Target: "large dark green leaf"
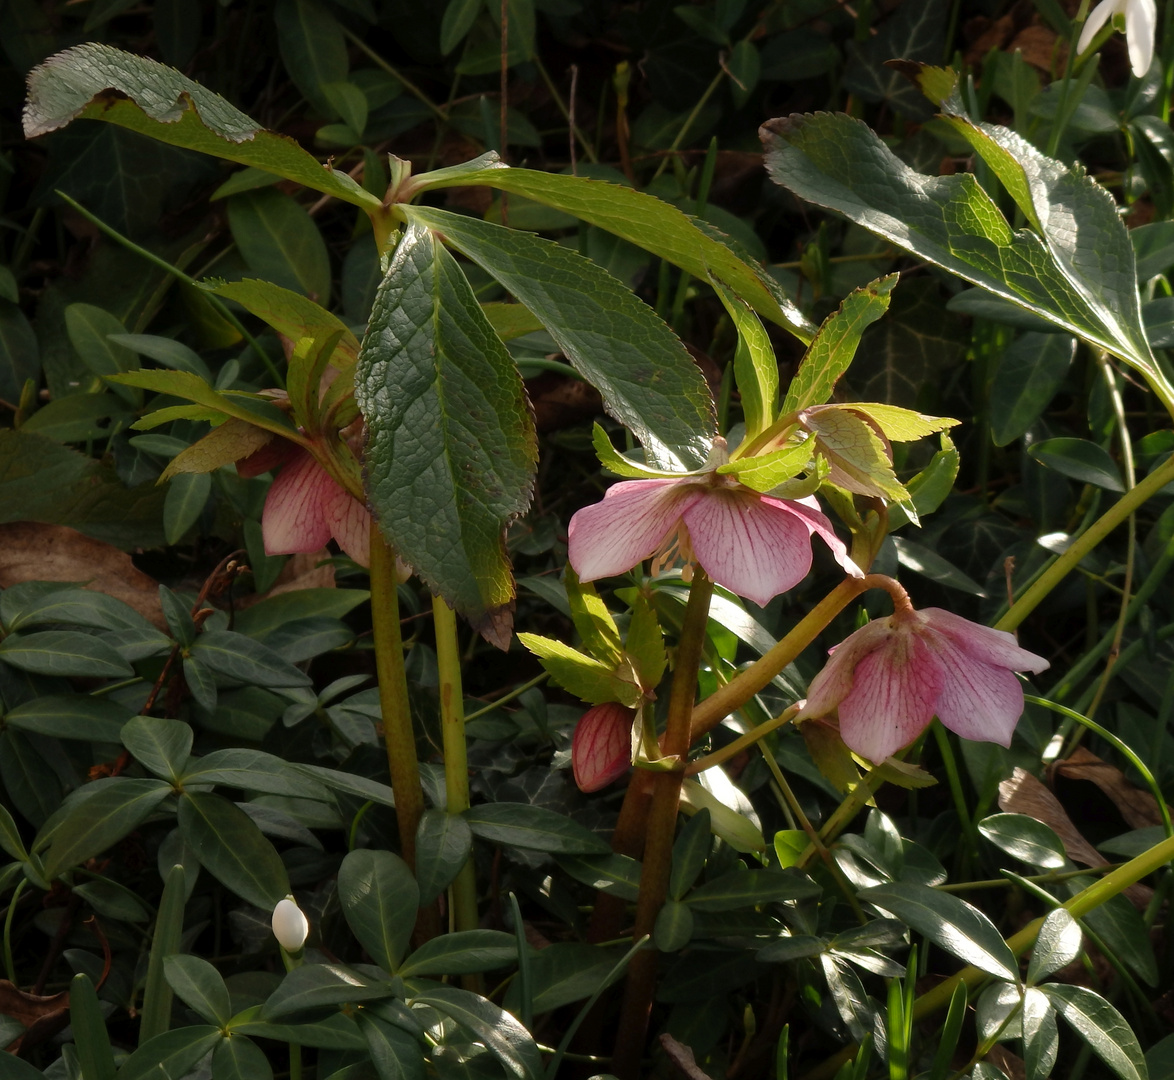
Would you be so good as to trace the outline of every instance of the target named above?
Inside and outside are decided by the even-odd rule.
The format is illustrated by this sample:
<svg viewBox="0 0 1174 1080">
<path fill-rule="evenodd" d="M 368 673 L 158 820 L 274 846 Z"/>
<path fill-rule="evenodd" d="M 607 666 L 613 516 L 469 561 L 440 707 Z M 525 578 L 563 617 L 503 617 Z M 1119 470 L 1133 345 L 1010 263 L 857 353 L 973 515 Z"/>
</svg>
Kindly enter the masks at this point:
<svg viewBox="0 0 1174 1080">
<path fill-rule="evenodd" d="M 206 667 L 225 677 L 247 685 L 255 685 L 270 688 L 281 688 L 310 686 L 311 678 L 267 647 L 241 634 L 228 631 L 209 631 L 199 635 L 189 654 Z"/>
<path fill-rule="evenodd" d="M 610 846 L 599 837 L 571 819 L 548 809 L 527 804 L 502 802 L 480 805 L 465 812 L 465 817 L 475 835 L 491 842 L 551 853 L 593 855 L 610 853 Z"/>
<path fill-rule="evenodd" d="M 288 876 L 280 857 L 252 820 L 234 804 L 214 793 L 187 791 L 179 801 L 178 820 L 184 839 L 206 869 L 223 884 L 242 898 L 268 912 L 291 891 Z"/>
<path fill-rule="evenodd" d="M 182 954 L 176 954 L 164 958 L 164 971 L 168 983 L 175 994 L 207 1022 L 223 1027 L 228 1021 L 231 1015 L 229 991 L 220 973 L 211 963 L 197 956 Z"/>
<path fill-rule="evenodd" d="M 288 74 L 304 97 L 323 115 L 333 119 L 337 114 L 325 89 L 329 84 L 345 80 L 348 73 L 347 45 L 342 30 L 328 8 L 312 0 L 278 0 L 274 12 L 280 50 Z"/>
<path fill-rule="evenodd" d="M 993 924 L 981 911 L 952 894 L 940 892 L 923 885 L 905 882 L 888 884 L 859 891 L 859 898 L 887 911 L 936 944 L 968 963 L 1002 979 L 1018 980 L 1018 967 L 1014 955 Z"/>
<path fill-rule="evenodd" d="M 1021 335 L 1004 352 L 993 380 L 990 393 L 991 437 L 996 445 L 1005 445 L 1021 435 L 1037 420 L 1059 389 L 1075 355 L 1077 342 L 1070 335 L 1028 332 Z"/>
<path fill-rule="evenodd" d="M 147 1080 L 165 1076 L 180 1077 L 187 1075 L 223 1038 L 219 1028 L 207 1025 L 194 1025 L 163 1033 L 149 1040 L 137 1049 L 124 1063 L 118 1074 L 118 1080 Z"/>
<path fill-rule="evenodd" d="M 194 735 L 190 726 L 184 722 L 161 717 L 137 716 L 128 721 L 121 730 L 122 743 L 140 763 L 151 772 L 165 780 L 174 781 L 180 777 L 191 751 Z"/>
<path fill-rule="evenodd" d="M 390 973 L 397 970 L 409 943 L 419 904 L 419 892 L 409 869 L 402 859 L 388 851 L 359 849 L 349 853 L 343 860 L 338 877 L 338 894 L 343 913 L 352 931 L 373 959 Z"/>
<path fill-rule="evenodd" d="M 44 675 L 108 678 L 115 678 L 133 675 L 133 670 L 119 655 L 113 647 L 98 637 L 75 631 L 43 631 L 27 635 L 11 634 L 0 643 L 0 659 L 21 670 Z"/>
<path fill-rule="evenodd" d="M 228 217 L 233 237 L 250 270 L 265 279 L 323 302 L 329 301 L 331 279 L 329 258 L 323 238 L 307 212 L 291 197 L 273 189 L 260 189 L 237 195 L 228 200 Z"/>
<path fill-rule="evenodd" d="M 629 187 L 590 178 L 504 167 L 493 153 L 473 161 L 422 175 L 414 182 L 425 189 L 467 184 L 494 187 L 562 210 L 643 248 L 704 281 L 712 273 L 764 317 L 788 329 L 806 342 L 814 335 L 815 327 L 781 292 L 765 271 L 734 251 L 728 237 L 664 201 Z"/>
<path fill-rule="evenodd" d="M 401 965 L 398 973 L 405 978 L 473 973 L 496 970 L 514 965 L 518 956 L 518 944 L 514 935 L 498 931 L 478 929 L 445 934 L 431 940 L 413 952 Z"/>
<path fill-rule="evenodd" d="M 171 792 L 170 784 L 157 780 L 113 777 L 96 781 L 81 790 L 84 796 L 63 808 L 60 816 L 43 831 L 38 840 L 43 841 L 51 836 L 51 842 L 44 860 L 44 874 L 49 881 L 67 869 L 97 855 L 124 837 L 145 820 Z"/>
<path fill-rule="evenodd" d="M 419 885 L 421 906 L 429 904 L 439 896 L 455 878 L 470 856 L 472 848 L 472 833 L 466 820 L 460 814 L 451 814 L 439 809 L 431 808 L 422 813 L 417 830 L 416 865 L 416 878 Z"/>
<path fill-rule="evenodd" d="M 996 158 L 1012 180 L 1024 207 L 1040 222 L 1044 237 L 1028 230 L 1015 231 L 970 173 L 935 178 L 920 174 L 901 161 L 866 125 L 847 116 L 822 113 L 775 119 L 763 128 L 768 170 L 774 180 L 809 201 L 839 213 L 897 245 L 1039 315 L 1134 365 L 1152 381 L 1162 382 L 1142 330 L 1132 248 L 1111 196 L 1087 175 L 1047 158 L 1008 130 L 959 120 L 959 127 L 981 153 Z"/>
<path fill-rule="evenodd" d="M 129 718 L 129 710 L 108 699 L 75 694 L 71 695 L 49 695 L 35 698 L 9 711 L 4 717 L 4 724 L 38 734 L 62 738 L 119 743 L 123 725 Z"/>
<path fill-rule="evenodd" d="M 805 875 L 794 869 L 779 871 L 765 869 L 733 871 L 697 887 L 684 896 L 690 906 L 703 911 L 727 911 L 774 901 L 793 900 L 813 897 L 819 894 L 821 888 Z"/>
<path fill-rule="evenodd" d="M 411 221 L 443 234 L 447 242 L 482 267 L 542 321 L 567 358 L 601 393 L 607 410 L 630 429 L 662 465 L 696 467 L 704 462 L 715 427 L 712 402 L 702 375 L 678 339 L 657 316 L 614 277 L 570 249 L 528 233 L 511 231 L 484 221 L 431 208 L 405 207 Z"/>
<path fill-rule="evenodd" d="M 182 777 L 184 784 L 224 784 L 252 792 L 326 801 L 330 798 L 323 787 L 307 777 L 290 763 L 272 754 L 246 748 L 233 747 L 214 751 L 200 758 L 191 760 Z"/>
<path fill-rule="evenodd" d="M 473 993 L 452 987 L 439 987 L 429 992 L 418 995 L 413 999 L 413 1003 L 430 1005 L 468 1030 L 495 1055 L 508 1072 L 522 1080 L 540 1080 L 543 1071 L 541 1057 L 537 1046 L 527 1030 L 510 1014 L 491 1002 Z"/>
<path fill-rule="evenodd" d="M 290 972 L 265 1003 L 261 1015 L 265 1021 L 274 1021 L 304 1013 L 326 1012 L 333 1013 L 338 1005 L 373 1000 L 390 996 L 392 992 L 391 982 L 379 982 L 362 975 L 343 965 L 304 964 Z"/>
<path fill-rule="evenodd" d="M 291 138 L 265 131 L 224 99 L 163 64 L 100 44 L 86 43 L 56 55 L 29 74 L 29 94 L 24 114 L 25 134 L 31 138 L 57 130 L 77 118 L 106 120 L 165 142 L 248 165 L 283 176 L 366 209 L 379 209 L 379 201 L 344 173 L 325 167 Z"/>
<path fill-rule="evenodd" d="M 612 975 L 612 981 L 618 978 L 617 963 L 624 955 L 624 948 L 596 946 L 575 942 L 557 942 L 530 956 L 531 985 L 533 1013 L 540 1014 L 589 997 Z M 521 1005 L 521 989 L 519 980 L 513 980 L 504 1003 L 511 1011 L 518 1012 Z"/>
<path fill-rule="evenodd" d="M 70 1022 L 78 1057 L 78 1062 L 83 1080 L 115 1080 L 116 1068 L 110 1040 L 94 986 L 89 977 L 82 972 L 75 976 L 70 985 Z"/>
<path fill-rule="evenodd" d="M 407 1032 L 364 1011 L 359 1014 L 359 1026 L 365 1038 L 370 1057 L 380 1080 L 424 1080 L 426 1073 L 426 1064 L 421 1043 Z"/>
<path fill-rule="evenodd" d="M 367 421 L 368 441 L 365 460 L 372 509 L 393 546 L 421 577 L 502 649 L 508 644 L 514 585 L 502 538 L 507 524 L 529 506 L 537 451 L 532 418 L 515 364 L 488 323 L 462 270 L 427 228 L 411 226 L 401 240 L 379 290 L 356 372 L 356 399 Z"/>
<path fill-rule="evenodd" d="M 272 1080 L 273 1070 L 265 1053 L 247 1037 L 238 1033 L 229 1033 L 214 1049 L 212 1060 L 212 1073 L 214 1080 Z"/>
</svg>

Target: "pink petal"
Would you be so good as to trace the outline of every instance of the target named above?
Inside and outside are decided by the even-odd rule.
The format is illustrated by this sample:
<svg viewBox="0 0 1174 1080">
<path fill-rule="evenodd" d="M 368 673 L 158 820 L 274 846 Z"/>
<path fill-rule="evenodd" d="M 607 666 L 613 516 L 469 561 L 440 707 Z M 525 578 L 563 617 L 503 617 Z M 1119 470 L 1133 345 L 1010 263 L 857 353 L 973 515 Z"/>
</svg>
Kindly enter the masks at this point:
<svg viewBox="0 0 1174 1080">
<path fill-rule="evenodd" d="M 995 742 L 1009 747 L 1013 733 L 1024 706 L 1023 689 L 1017 677 L 1005 667 L 986 664 L 961 649 L 942 646 L 940 637 L 937 643 L 930 640 L 929 645 L 941 676 L 941 692 L 937 701 L 936 711 L 943 724 L 962 737 L 973 740 Z"/>
<path fill-rule="evenodd" d="M 365 505 L 340 486 L 334 483 L 334 491 L 328 503 L 324 508 L 324 518 L 332 535 L 344 552 L 360 565 L 366 567 L 370 565 L 370 546 L 371 516 Z"/>
<path fill-rule="evenodd" d="M 583 792 L 591 792 L 601 789 L 625 774 L 630 764 L 632 731 L 635 714 L 633 710 L 616 703 L 606 703 L 592 708 L 581 717 L 575 729 L 572 745 L 572 764 L 576 783 Z"/>
<path fill-rule="evenodd" d="M 568 559 L 581 581 L 591 581 L 625 572 L 655 553 L 676 528 L 683 508 L 698 497 L 699 486 L 672 479 L 652 479 L 621 482 L 612 486 L 601 502 L 585 507 L 573 515 L 569 527 Z"/>
<path fill-rule="evenodd" d="M 953 645 L 979 662 L 1016 671 L 1042 672 L 1051 666 L 1047 660 L 1020 647 L 1012 634 L 972 622 L 944 609 L 928 608 L 918 613 L 922 624 L 949 639 Z"/>
<path fill-rule="evenodd" d="M 252 478 L 278 468 L 305 451 L 288 441 L 279 437 L 274 437 L 266 444 L 249 456 L 236 462 L 237 474 L 243 478 Z"/>
<path fill-rule="evenodd" d="M 856 667 L 852 692 L 839 703 L 840 733 L 850 749 L 874 762 L 882 761 L 913 740 L 931 722 L 942 685 L 942 676 L 924 643 L 913 632 L 892 633 L 885 645 L 865 657 Z"/>
<path fill-rule="evenodd" d="M 859 578 L 864 576 L 862 571 L 850 557 L 846 546 L 835 533 L 830 521 L 819 509 L 819 505 L 814 495 L 800 500 L 779 500 L 767 497 L 765 501 L 773 503 L 782 503 L 794 514 L 805 521 L 810 532 L 819 535 L 829 548 L 837 562 L 850 576 Z"/>
<path fill-rule="evenodd" d="M 325 519 L 324 512 L 339 489 L 333 480 L 308 452 L 298 449 L 293 460 L 282 469 L 268 491 L 262 515 L 262 531 L 266 552 L 271 555 L 313 552 L 322 548 L 331 537 L 331 528 Z"/>
<path fill-rule="evenodd" d="M 805 520 L 792 513 L 787 503 L 762 497 L 747 490 L 709 488 L 683 512 L 682 517 L 689 530 L 690 543 L 697 560 L 713 580 L 734 592 L 764 606 L 775 596 L 791 588 L 805 577 L 811 565 L 810 535 Z"/>
<path fill-rule="evenodd" d="M 829 715 L 851 691 L 854 684 L 856 666 L 869 654 L 884 646 L 894 632 L 886 617 L 870 622 L 844 639 L 839 645 L 830 650 L 830 657 L 824 667 L 811 681 L 806 702 L 796 719 L 819 718 Z"/>
</svg>

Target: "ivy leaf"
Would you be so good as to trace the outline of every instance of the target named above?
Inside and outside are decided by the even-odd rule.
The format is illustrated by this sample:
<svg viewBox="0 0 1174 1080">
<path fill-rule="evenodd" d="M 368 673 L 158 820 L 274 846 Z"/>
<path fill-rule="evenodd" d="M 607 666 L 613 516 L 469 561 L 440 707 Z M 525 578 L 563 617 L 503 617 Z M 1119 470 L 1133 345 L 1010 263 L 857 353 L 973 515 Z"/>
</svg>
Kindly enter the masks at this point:
<svg viewBox="0 0 1174 1080">
<path fill-rule="evenodd" d="M 97 43 L 86 43 L 58 53 L 33 70 L 28 77 L 28 97 L 24 112 L 24 132 L 29 139 L 55 131 L 78 118 L 104 120 L 165 142 L 265 170 L 365 209 L 378 212 L 382 202 L 344 173 L 323 165 L 290 138 L 267 131 L 220 96 L 163 64 Z"/>
<path fill-rule="evenodd" d="M 389 541 L 414 571 L 493 643 L 507 648 L 512 621 L 514 583 L 502 536 L 509 521 L 526 510 L 530 500 L 537 453 L 533 419 L 515 363 L 492 329 L 456 261 L 424 226 L 412 225 L 405 232 L 377 294 L 368 331 L 357 363 L 355 394 L 369 431 L 366 459 L 371 507 Z"/>
</svg>

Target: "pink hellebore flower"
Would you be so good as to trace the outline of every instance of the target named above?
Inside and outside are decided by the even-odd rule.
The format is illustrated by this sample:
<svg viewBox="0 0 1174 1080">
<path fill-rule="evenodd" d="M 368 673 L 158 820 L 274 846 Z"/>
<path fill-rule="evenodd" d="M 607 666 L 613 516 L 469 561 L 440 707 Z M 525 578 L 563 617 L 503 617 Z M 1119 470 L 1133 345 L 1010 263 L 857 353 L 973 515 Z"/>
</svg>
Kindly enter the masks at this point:
<svg viewBox="0 0 1174 1080">
<path fill-rule="evenodd" d="M 601 789 L 624 775 L 631 763 L 631 747 L 632 729 L 636 714 L 633 710 L 617 703 L 605 703 L 591 708 L 580 719 L 575 729 L 572 745 L 572 764 L 575 781 L 583 792 L 593 792 Z"/>
<path fill-rule="evenodd" d="M 1011 634 L 976 624 L 940 608 L 918 611 L 900 605 L 894 615 L 869 622 L 831 651 L 831 658 L 810 684 L 808 699 L 797 719 L 824 717 L 838 708 L 841 734 L 848 748 L 877 763 L 912 741 L 937 715 L 944 725 L 964 738 L 1008 745 L 1024 704 L 1023 689 L 1013 671 L 1043 672 L 1051 665 L 1043 658 L 1020 648 Z"/>
<path fill-rule="evenodd" d="M 811 566 L 810 536 L 818 532 L 842 567 L 853 576 L 862 576 L 813 497 L 795 501 L 763 495 L 726 476 L 714 473 L 704 476 L 626 481 L 613 485 L 600 502 L 577 511 L 569 525 L 569 561 L 582 582 L 620 574 L 677 541 L 683 559 L 697 562 L 714 581 L 762 606 L 803 579 Z"/>
<path fill-rule="evenodd" d="M 316 552 L 333 537 L 347 555 L 362 566 L 368 566 L 371 518 L 366 507 L 336 482 L 308 451 L 292 443 L 277 439 L 236 464 L 240 476 L 251 477 L 281 467 L 266 497 L 261 524 L 266 553 L 271 555 Z"/>
</svg>

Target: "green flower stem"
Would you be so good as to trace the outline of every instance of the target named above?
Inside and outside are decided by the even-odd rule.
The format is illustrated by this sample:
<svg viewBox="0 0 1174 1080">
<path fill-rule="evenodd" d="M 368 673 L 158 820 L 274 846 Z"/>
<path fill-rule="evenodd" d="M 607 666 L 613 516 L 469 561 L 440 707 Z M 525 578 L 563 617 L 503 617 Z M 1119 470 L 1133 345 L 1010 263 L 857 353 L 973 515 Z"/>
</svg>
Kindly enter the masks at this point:
<svg viewBox="0 0 1174 1080">
<path fill-rule="evenodd" d="M 691 776 L 723 763 L 752 746 L 768 734 L 791 722 L 800 709 L 796 704 L 789 707 L 778 716 L 766 721 L 722 748 L 708 755 L 689 762 L 684 769 L 685 776 Z"/>
<path fill-rule="evenodd" d="M 694 574 L 679 640 L 663 743 L 664 756 L 685 759 L 692 743 L 691 717 L 706 634 L 713 583 L 699 567 Z M 651 809 L 647 821 L 643 866 L 632 940 L 653 934 L 656 918 L 666 898 L 684 770 L 676 769 L 655 774 Z M 641 951 L 630 961 L 612 1070 L 622 1080 L 635 1080 L 638 1074 L 656 982 L 658 953 L 653 949 Z"/>
<path fill-rule="evenodd" d="M 1174 478 L 1174 455 L 1164 464 L 1127 492 L 1080 536 L 1050 567 L 1039 576 L 995 625 L 996 629 L 1010 631 L 1015 629 L 1071 570 L 1134 511 Z"/>
<path fill-rule="evenodd" d="M 423 798 L 403 660 L 394 552 L 377 525 L 372 521 L 370 551 L 370 580 L 374 645 L 386 750 L 395 802 L 402 856 L 414 873 L 417 826 L 423 810 Z"/>
<path fill-rule="evenodd" d="M 417 86 L 376 52 L 371 47 L 362 37 L 343 26 L 343 32 L 352 43 L 379 67 L 394 78 L 412 95 L 428 108 L 439 121 L 447 124 L 447 117 L 445 111 L 439 107 Z"/>
<path fill-rule="evenodd" d="M 1174 839 L 1168 838 L 1108 874 L 1068 900 L 1062 906 L 1079 919 L 1174 859 Z M 972 989 L 992 976 L 976 967 L 967 967 L 944 981 L 917 999 L 914 1009 L 914 1019 L 920 1019 L 948 1006 L 957 984 L 964 983 Z M 825 1080 L 836 1075 L 841 1066 L 855 1057 L 858 1047 L 850 1045 L 805 1074 L 800 1080 Z M 1006 941 L 1016 957 L 1023 955 L 1034 943 L 1045 920 L 1041 916 Z"/>
<path fill-rule="evenodd" d="M 879 575 L 870 575 L 864 578 L 847 578 L 842 582 L 793 627 L 791 631 L 764 655 L 695 707 L 692 712 L 690 745 L 762 690 L 815 639 L 818 634 L 854 599 L 870 587 L 883 587 Z"/>
<path fill-rule="evenodd" d="M 461 814 L 469 808 L 470 801 L 460 656 L 455 612 L 441 597 L 433 596 L 433 612 L 439 681 L 443 753 L 446 785 L 446 809 L 449 814 Z M 466 860 L 451 887 L 455 928 L 459 931 L 476 929 L 479 924 L 473 862 Z"/>
<path fill-rule="evenodd" d="M 12 950 L 12 927 L 16 910 L 22 894 L 29 882 L 27 877 L 21 879 L 16 886 L 5 917 L 3 931 L 3 950 L 5 970 L 9 982 L 15 986 L 19 985 L 17 980 Z"/>
<path fill-rule="evenodd" d="M 54 192 L 101 231 L 115 241 L 157 267 L 188 285 L 198 287 L 197 280 L 185 272 L 124 236 L 62 191 Z M 232 325 L 263 362 L 278 388 L 284 389 L 285 381 L 272 359 L 219 297 L 212 293 L 204 293 L 210 303 L 222 317 Z"/>
</svg>

